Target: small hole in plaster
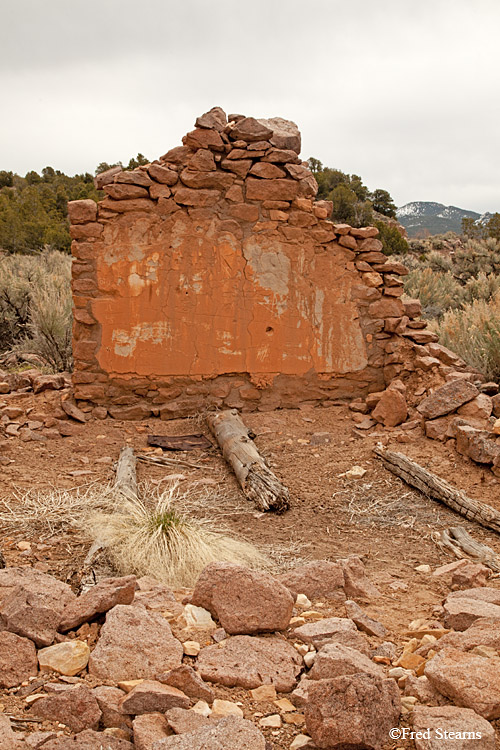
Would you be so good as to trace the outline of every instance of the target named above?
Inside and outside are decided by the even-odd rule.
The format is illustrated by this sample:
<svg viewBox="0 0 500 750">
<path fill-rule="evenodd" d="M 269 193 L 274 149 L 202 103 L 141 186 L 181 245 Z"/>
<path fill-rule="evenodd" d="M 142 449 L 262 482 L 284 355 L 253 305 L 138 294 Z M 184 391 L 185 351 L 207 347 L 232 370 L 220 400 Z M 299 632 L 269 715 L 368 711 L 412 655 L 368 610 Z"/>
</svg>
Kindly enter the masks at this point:
<svg viewBox="0 0 500 750">
<path fill-rule="evenodd" d="M 274 332 L 274 329 L 272 327 L 268 326 L 266 329 L 266 333 L 270 334 Z"/>
</svg>

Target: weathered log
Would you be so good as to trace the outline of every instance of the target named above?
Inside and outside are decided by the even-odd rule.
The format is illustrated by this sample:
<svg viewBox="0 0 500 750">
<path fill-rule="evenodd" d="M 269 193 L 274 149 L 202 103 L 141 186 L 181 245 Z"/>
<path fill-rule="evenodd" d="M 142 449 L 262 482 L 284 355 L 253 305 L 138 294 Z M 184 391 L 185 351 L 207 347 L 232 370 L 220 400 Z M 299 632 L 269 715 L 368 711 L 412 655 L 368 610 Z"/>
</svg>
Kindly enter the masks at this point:
<svg viewBox="0 0 500 750">
<path fill-rule="evenodd" d="M 500 572 L 500 557 L 496 554 L 492 548 L 473 539 L 469 533 L 464 529 L 460 527 L 451 527 L 440 532 L 432 532 L 431 537 L 435 543 L 443 549 L 450 551 L 459 559 L 470 559 L 483 564 L 489 567 L 496 572 Z"/>
<path fill-rule="evenodd" d="M 222 451 L 225 460 L 230 464 L 247 499 L 252 500 L 260 511 L 274 510 L 278 513 L 283 512 L 289 508 L 289 492 L 270 469 L 263 458 L 259 453 L 249 435 L 249 431 L 236 410 L 227 410 L 207 415 L 207 419 L 210 430 L 216 439 Z"/>
<path fill-rule="evenodd" d="M 441 502 L 467 519 L 478 523 L 485 527 L 500 533 L 500 512 L 486 504 L 468 497 L 464 492 L 457 489 L 441 478 L 425 469 L 417 463 L 400 453 L 385 449 L 381 444 L 377 444 L 373 450 L 389 470 L 401 478 L 408 484 L 416 488 L 428 497 Z"/>
<path fill-rule="evenodd" d="M 116 476 L 114 486 L 115 491 L 120 492 L 127 497 L 136 498 L 138 493 L 136 467 L 137 460 L 132 447 L 127 445 L 122 448 L 120 454 L 116 470 Z"/>
</svg>

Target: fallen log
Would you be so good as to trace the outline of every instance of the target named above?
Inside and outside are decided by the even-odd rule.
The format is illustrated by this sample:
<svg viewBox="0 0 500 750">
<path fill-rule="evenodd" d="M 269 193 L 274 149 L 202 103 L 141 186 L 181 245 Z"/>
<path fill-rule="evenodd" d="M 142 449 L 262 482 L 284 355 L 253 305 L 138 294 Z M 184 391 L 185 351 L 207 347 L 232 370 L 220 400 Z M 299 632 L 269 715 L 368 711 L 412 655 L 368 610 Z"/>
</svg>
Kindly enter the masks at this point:
<svg viewBox="0 0 500 750">
<path fill-rule="evenodd" d="M 138 493 L 136 467 L 137 459 L 131 446 L 124 446 L 121 450 L 116 469 L 116 476 L 114 486 L 114 490 L 121 493 L 127 497 L 132 498 L 136 498 Z"/>
<path fill-rule="evenodd" d="M 210 429 L 221 449 L 225 459 L 231 466 L 246 497 L 253 502 L 260 511 L 272 510 L 278 513 L 282 513 L 289 508 L 289 491 L 269 468 L 264 459 L 257 450 L 250 436 L 250 432 L 236 410 L 228 410 L 207 415 L 207 421 Z"/>
<path fill-rule="evenodd" d="M 500 512 L 486 504 L 468 497 L 465 493 L 457 489 L 441 478 L 425 469 L 417 463 L 400 453 L 385 449 L 381 444 L 377 444 L 373 450 L 375 454 L 381 459 L 387 469 L 401 478 L 409 485 L 418 489 L 429 498 L 439 501 L 469 520 L 474 521 L 485 527 L 500 533 Z"/>
<path fill-rule="evenodd" d="M 432 532 L 431 537 L 438 546 L 450 552 L 460 559 L 471 559 L 475 562 L 481 563 L 489 567 L 496 572 L 500 572 L 500 559 L 493 549 L 486 545 L 474 540 L 466 530 L 460 527 L 451 527 L 440 532 Z"/>
</svg>

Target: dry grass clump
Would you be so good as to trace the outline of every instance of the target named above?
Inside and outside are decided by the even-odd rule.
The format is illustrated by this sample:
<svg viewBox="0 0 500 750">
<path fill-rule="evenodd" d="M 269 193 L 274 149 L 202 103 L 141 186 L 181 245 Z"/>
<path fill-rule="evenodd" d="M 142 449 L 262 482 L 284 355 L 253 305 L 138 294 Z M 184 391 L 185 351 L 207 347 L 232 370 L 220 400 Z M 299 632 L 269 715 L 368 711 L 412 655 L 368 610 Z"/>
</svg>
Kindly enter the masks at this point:
<svg viewBox="0 0 500 750">
<path fill-rule="evenodd" d="M 143 485 L 139 494 L 142 498 L 122 495 L 117 501 L 112 511 L 94 515 L 90 522 L 95 536 L 106 549 L 108 558 L 118 572 L 125 574 L 149 575 L 172 586 L 188 587 L 193 585 L 204 567 L 211 562 L 219 561 L 232 562 L 254 568 L 269 568 L 270 560 L 253 545 L 228 535 L 207 520 L 192 515 L 193 505 L 185 493 L 181 493 L 176 483 L 162 490 Z"/>
<path fill-rule="evenodd" d="M 406 276 L 404 284 L 405 293 L 412 297 L 420 299 L 424 313 L 429 317 L 436 317 L 445 310 L 461 307 L 463 299 L 463 288 L 450 272 L 443 273 L 437 272 L 432 268 L 427 267 L 413 270 Z"/>
<path fill-rule="evenodd" d="M 434 324 L 430 327 L 438 333 L 440 342 L 463 358 L 468 364 L 480 370 L 488 379 L 497 380 L 500 376 L 500 291 L 489 302 L 482 300 L 477 300 L 465 305 L 462 310 L 451 310 L 445 313 L 441 321 Z"/>
</svg>

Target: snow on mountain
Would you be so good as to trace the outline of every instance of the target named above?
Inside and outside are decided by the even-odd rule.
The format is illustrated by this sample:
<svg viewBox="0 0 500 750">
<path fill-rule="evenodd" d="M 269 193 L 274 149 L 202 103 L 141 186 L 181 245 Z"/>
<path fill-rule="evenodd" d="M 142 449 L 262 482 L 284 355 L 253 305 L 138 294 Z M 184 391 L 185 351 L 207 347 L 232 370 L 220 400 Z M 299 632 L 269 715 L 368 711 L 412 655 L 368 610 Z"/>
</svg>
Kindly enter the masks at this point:
<svg viewBox="0 0 500 750">
<path fill-rule="evenodd" d="M 482 218 L 479 213 L 453 206 L 446 206 L 440 203 L 427 201 L 415 201 L 398 208 L 396 213 L 398 221 L 407 229 L 408 235 L 412 237 L 442 233 L 449 231 L 460 232 L 462 219 L 465 217 L 472 218 L 477 221 Z"/>
</svg>

